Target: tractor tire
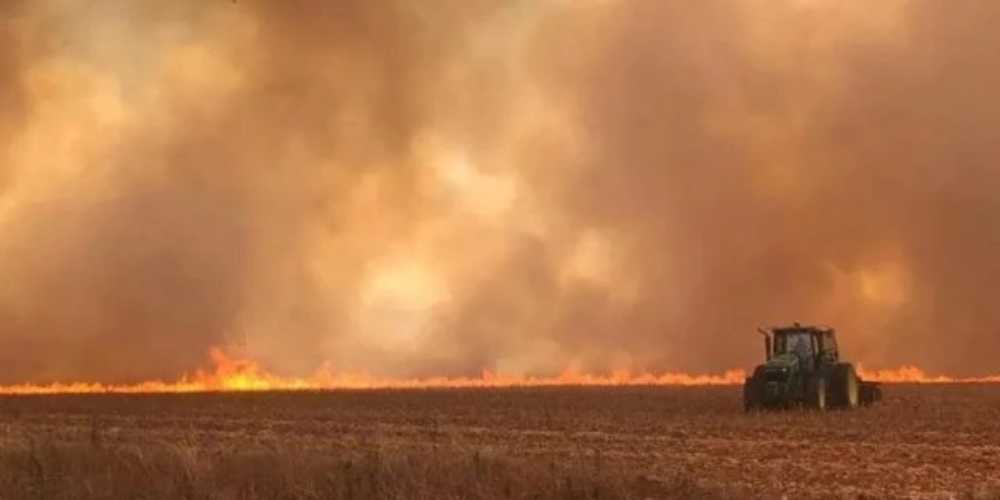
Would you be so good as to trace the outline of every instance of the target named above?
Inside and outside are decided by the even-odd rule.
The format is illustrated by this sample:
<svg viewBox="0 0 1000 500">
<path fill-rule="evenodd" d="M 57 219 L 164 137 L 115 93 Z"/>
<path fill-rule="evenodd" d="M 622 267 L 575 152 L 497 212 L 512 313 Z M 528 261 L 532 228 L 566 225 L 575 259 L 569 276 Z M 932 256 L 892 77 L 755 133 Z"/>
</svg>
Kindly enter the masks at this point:
<svg viewBox="0 0 1000 500">
<path fill-rule="evenodd" d="M 752 377 L 747 377 L 745 381 L 743 389 L 744 403 L 744 409 L 746 413 L 749 413 L 756 410 L 760 407 L 760 399 L 758 395 L 757 385 Z"/>
<path fill-rule="evenodd" d="M 822 412 L 828 410 L 828 385 L 825 377 L 820 376 L 814 379 L 810 386 L 808 397 L 809 399 L 809 405 L 814 409 Z"/>
<path fill-rule="evenodd" d="M 831 390 L 831 407 L 843 409 L 853 409 L 858 407 L 860 402 L 861 383 L 853 366 L 848 363 L 840 363 L 833 368 Z"/>
</svg>

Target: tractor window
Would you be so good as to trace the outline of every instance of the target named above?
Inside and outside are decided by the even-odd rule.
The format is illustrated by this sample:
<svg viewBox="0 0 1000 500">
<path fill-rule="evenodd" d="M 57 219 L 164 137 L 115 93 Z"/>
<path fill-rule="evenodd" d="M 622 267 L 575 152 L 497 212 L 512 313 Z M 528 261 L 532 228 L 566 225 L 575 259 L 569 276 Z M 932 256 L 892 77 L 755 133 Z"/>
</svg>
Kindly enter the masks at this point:
<svg viewBox="0 0 1000 500">
<path fill-rule="evenodd" d="M 822 351 L 825 353 L 830 353 L 836 356 L 837 350 L 837 345 L 833 333 L 829 331 L 823 333 L 822 338 Z"/>
<path fill-rule="evenodd" d="M 813 344 L 813 336 L 808 332 L 789 332 L 778 336 L 776 348 L 776 353 L 792 353 L 804 358 L 812 356 L 814 351 Z"/>
<path fill-rule="evenodd" d="M 833 338 L 833 332 L 823 332 L 823 354 L 827 356 L 832 360 L 836 361 L 838 357 L 837 350 L 837 340 Z"/>
</svg>

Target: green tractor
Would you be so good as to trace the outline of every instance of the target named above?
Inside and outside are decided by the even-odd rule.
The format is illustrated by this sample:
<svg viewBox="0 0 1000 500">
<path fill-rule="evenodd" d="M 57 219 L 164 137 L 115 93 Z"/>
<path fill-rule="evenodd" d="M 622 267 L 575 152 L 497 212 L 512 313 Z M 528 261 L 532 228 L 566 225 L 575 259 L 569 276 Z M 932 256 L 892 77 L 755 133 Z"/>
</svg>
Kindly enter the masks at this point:
<svg viewBox="0 0 1000 500">
<path fill-rule="evenodd" d="M 791 326 L 757 330 L 765 336 L 765 363 L 756 367 L 752 376 L 746 379 L 744 387 L 744 404 L 746 411 L 770 408 L 811 407 L 822 411 L 830 408 L 852 409 L 860 405 L 868 406 L 881 400 L 881 389 L 878 383 L 862 381 L 852 364 L 840 361 L 835 331 L 831 328 L 812 326 L 803 326 L 796 323 Z"/>
</svg>

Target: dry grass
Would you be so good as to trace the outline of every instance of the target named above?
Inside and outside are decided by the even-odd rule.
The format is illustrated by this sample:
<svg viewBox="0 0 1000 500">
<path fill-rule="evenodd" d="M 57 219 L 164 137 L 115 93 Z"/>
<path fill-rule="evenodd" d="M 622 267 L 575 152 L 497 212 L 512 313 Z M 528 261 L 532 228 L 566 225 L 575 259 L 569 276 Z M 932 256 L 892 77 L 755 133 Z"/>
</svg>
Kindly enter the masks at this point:
<svg viewBox="0 0 1000 500">
<path fill-rule="evenodd" d="M 1000 486 L 1000 385 L 891 386 L 883 406 L 854 412 L 742 414 L 738 388 L 570 388 L 116 396 L 0 397 L 0 499 L 185 498 L 211 499 L 304 498 L 602 498 L 943 498 L 997 498 Z"/>
<path fill-rule="evenodd" d="M 0 499 L 359 499 L 594 499 L 667 498 L 687 499 L 734 498 L 738 495 L 704 487 L 683 478 L 656 480 L 609 468 L 522 461 L 481 452 L 450 448 L 431 453 L 383 453 L 371 451 L 353 456 L 337 456 L 291 447 L 222 450 L 201 448 L 185 444 L 134 445 L 110 447 L 99 444 L 57 444 L 47 442 L 8 447 L 0 451 Z"/>
</svg>

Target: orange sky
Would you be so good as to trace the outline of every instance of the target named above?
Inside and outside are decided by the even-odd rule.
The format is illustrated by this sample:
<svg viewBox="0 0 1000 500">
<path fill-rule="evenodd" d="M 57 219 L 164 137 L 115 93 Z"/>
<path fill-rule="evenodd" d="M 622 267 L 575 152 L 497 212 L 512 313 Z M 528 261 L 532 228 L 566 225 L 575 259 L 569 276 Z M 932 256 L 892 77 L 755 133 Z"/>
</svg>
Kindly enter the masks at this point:
<svg viewBox="0 0 1000 500">
<path fill-rule="evenodd" d="M 868 5 L 823 0 L 666 2 L 586 1 L 209 1 L 91 2 L 14 0 L 0 6 L 0 271 L 0 383 L 88 380 L 114 383 L 176 378 L 205 367 L 206 353 L 218 345 L 289 377 L 313 374 L 318 367 L 383 377 L 511 375 L 556 376 L 563 373 L 721 373 L 759 361 L 757 326 L 800 321 L 837 326 L 847 356 L 874 368 L 916 365 L 931 373 L 977 376 L 996 373 L 1000 316 L 993 299 L 1000 290 L 1000 142 L 1000 72 L 995 63 L 1000 35 L 989 22 L 1000 12 L 997 2 L 886 1 Z"/>
</svg>

